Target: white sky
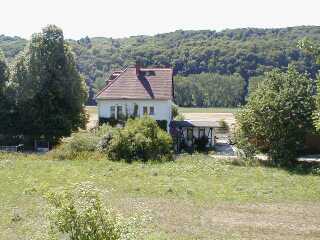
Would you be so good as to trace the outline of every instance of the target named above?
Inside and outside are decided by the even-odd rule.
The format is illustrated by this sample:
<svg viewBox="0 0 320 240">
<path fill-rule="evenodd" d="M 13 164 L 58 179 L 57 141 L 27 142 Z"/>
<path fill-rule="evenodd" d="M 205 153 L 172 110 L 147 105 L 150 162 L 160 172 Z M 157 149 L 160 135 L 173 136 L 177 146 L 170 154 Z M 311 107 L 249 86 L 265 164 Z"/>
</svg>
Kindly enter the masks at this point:
<svg viewBox="0 0 320 240">
<path fill-rule="evenodd" d="M 173 31 L 180 29 L 188 30 L 192 29 L 196 30 L 201 29 L 220 30 L 228 28 L 251 27 L 281 27 L 301 25 L 320 25 L 320 0 L 156 0 L 41 0 L 0 0 L 0 34 L 29 38 L 32 33 L 39 31 L 48 24 L 56 24 L 64 30 L 65 37 L 77 39 L 86 36 L 122 37 L 136 35 L 150 35 Z"/>
</svg>

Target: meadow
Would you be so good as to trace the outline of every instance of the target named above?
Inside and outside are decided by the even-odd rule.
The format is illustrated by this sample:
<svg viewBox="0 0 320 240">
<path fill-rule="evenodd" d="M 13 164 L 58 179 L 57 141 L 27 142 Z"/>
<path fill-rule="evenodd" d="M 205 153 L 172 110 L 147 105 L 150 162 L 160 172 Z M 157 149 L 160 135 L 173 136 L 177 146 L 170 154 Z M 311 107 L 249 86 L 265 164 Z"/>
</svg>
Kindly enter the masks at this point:
<svg viewBox="0 0 320 240">
<path fill-rule="evenodd" d="M 235 113 L 240 109 L 238 108 L 203 108 L 185 107 L 179 107 L 179 112 L 184 113 Z"/>
<path fill-rule="evenodd" d="M 49 154 L 44 155 L 28 154 L 10 154 L 0 153 L 0 240 L 33 239 L 47 239 L 48 222 L 47 213 L 48 206 L 43 196 L 48 191 L 64 188 L 71 188 L 78 183 L 89 182 L 103 191 L 103 202 L 125 217 L 135 217 L 139 223 L 139 230 L 143 235 L 142 239 L 179 239 L 183 240 L 198 239 L 320 239 L 320 171 L 309 173 L 302 171 L 292 171 L 259 165 L 248 166 L 234 163 L 229 160 L 217 160 L 205 155 L 196 154 L 179 156 L 175 161 L 163 163 L 134 163 L 114 162 L 106 160 L 104 156 L 98 153 L 83 154 L 74 160 L 57 161 Z"/>
</svg>

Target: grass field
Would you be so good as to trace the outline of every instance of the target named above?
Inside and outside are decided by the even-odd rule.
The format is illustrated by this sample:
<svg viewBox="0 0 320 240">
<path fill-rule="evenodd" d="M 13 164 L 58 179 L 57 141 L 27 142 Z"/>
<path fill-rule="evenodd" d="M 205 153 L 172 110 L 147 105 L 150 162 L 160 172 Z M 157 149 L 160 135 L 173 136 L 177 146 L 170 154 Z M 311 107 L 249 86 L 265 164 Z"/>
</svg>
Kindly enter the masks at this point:
<svg viewBox="0 0 320 240">
<path fill-rule="evenodd" d="M 90 182 L 105 192 L 104 201 L 125 216 L 136 216 L 140 219 L 146 219 L 142 224 L 141 230 L 144 234 L 144 239 L 251 239 L 319 239 L 320 233 L 320 176 L 309 174 L 298 174 L 281 169 L 258 166 L 251 167 L 237 166 L 229 162 L 214 160 L 204 155 L 198 155 L 179 157 L 175 162 L 161 163 L 138 163 L 128 164 L 121 162 L 112 162 L 105 160 L 103 156 L 97 154 L 85 157 L 86 160 L 54 161 L 47 155 L 1 154 L 0 159 L 0 240 L 33 239 L 47 239 L 46 233 L 48 224 L 46 218 L 47 204 L 42 196 L 46 191 L 64 187 L 70 187 L 75 183 Z"/>
<path fill-rule="evenodd" d="M 184 113 L 235 113 L 240 109 L 238 108 L 189 108 L 179 107 L 179 112 Z"/>
</svg>

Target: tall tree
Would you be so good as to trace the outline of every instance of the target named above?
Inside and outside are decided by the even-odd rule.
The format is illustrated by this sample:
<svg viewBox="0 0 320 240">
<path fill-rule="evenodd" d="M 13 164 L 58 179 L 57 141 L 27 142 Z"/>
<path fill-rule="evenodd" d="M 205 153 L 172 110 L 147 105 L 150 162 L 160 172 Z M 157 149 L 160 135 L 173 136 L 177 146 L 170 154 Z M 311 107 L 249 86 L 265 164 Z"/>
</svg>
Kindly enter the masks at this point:
<svg viewBox="0 0 320 240">
<path fill-rule="evenodd" d="M 1 50 L 0 51 L 0 135 L 7 135 L 9 131 L 8 131 L 10 123 L 11 107 L 12 107 L 9 96 L 8 95 L 8 90 L 9 70 L 3 54 Z"/>
<path fill-rule="evenodd" d="M 282 164 L 286 164 L 294 161 L 297 154 L 303 146 L 305 137 L 308 132 L 313 130 L 312 116 L 314 109 L 314 99 L 312 95 L 312 81 L 304 75 L 299 73 L 291 67 L 286 74 L 279 71 L 274 71 L 266 75 L 266 78 L 250 96 L 247 105 L 241 110 L 237 116 L 237 120 L 238 128 L 236 132 L 237 140 L 240 147 L 251 151 L 253 148 L 267 153 L 274 161 Z"/>
<path fill-rule="evenodd" d="M 4 91 L 8 80 L 9 74 L 9 70 L 6 62 L 2 50 L 1 52 L 1 48 L 0 51 L 0 96 L 2 96 L 4 95 Z"/>
<path fill-rule="evenodd" d="M 22 55 L 19 56 L 14 65 L 12 74 L 11 83 L 14 87 L 17 106 L 19 114 L 19 130 L 21 134 L 28 135 L 35 137 L 44 137 L 52 141 L 58 141 L 61 137 L 70 135 L 72 131 L 85 126 L 86 118 L 84 109 L 84 105 L 87 95 L 84 79 L 80 75 L 77 70 L 73 54 L 70 48 L 65 42 L 62 30 L 52 24 L 43 29 L 41 33 L 34 34 L 29 44 Z"/>
<path fill-rule="evenodd" d="M 308 54 L 312 56 L 313 56 L 315 64 L 320 65 L 320 45 L 314 42 L 307 38 L 305 38 L 299 42 L 299 47 L 303 50 Z M 314 120 L 314 124 L 317 131 L 320 132 L 320 75 L 318 72 L 317 79 L 317 83 L 316 81 L 317 89 L 317 93 L 315 103 L 316 101 L 316 109 L 313 116 Z"/>
</svg>

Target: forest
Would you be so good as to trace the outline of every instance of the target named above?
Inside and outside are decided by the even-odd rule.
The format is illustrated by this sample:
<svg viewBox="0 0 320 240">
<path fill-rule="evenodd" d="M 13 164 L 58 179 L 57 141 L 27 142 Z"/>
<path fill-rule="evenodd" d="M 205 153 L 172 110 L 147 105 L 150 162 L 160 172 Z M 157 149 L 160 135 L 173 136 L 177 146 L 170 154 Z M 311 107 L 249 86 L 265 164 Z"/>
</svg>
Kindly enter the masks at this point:
<svg viewBox="0 0 320 240">
<path fill-rule="evenodd" d="M 67 40 L 74 53 L 78 69 L 85 78 L 89 89 L 89 104 L 93 104 L 94 93 L 104 85 L 105 79 L 111 71 L 131 65 L 138 61 L 145 66 L 173 67 L 175 76 L 175 93 L 176 103 L 181 106 L 220 107 L 238 106 L 244 104 L 249 91 L 253 91 L 264 73 L 276 68 L 287 70 L 289 64 L 293 65 L 299 72 L 307 72 L 310 78 L 314 78 L 319 68 L 311 56 L 301 51 L 297 46 L 298 42 L 302 39 L 307 38 L 317 42 L 320 40 L 320 26 L 301 26 L 295 27 L 272 29 L 262 29 L 252 28 L 224 30 L 219 32 L 209 30 L 189 31 L 178 30 L 174 32 L 149 36 L 136 36 L 118 39 L 101 37 L 90 38 L 86 37 L 79 40 Z M 28 40 L 17 37 L 11 37 L 0 35 L 0 47 L 9 63 L 13 62 L 13 60 L 27 44 Z"/>
</svg>

